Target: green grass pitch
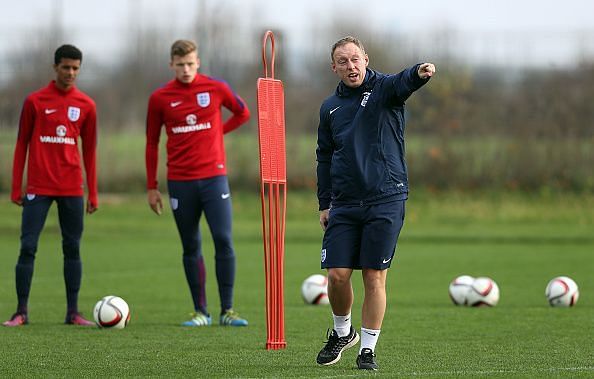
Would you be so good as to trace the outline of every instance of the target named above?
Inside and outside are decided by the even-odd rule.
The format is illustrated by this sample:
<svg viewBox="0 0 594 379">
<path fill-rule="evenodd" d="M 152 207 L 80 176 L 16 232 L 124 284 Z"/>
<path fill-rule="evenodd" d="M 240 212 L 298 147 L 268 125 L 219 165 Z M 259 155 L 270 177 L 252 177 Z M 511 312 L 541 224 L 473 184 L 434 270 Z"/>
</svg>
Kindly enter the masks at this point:
<svg viewBox="0 0 594 379">
<path fill-rule="evenodd" d="M 289 193 L 286 238 L 285 293 L 286 350 L 266 351 L 264 281 L 259 200 L 256 193 L 234 192 L 234 238 L 237 255 L 235 308 L 251 322 L 247 328 L 219 328 L 216 316 L 212 327 L 186 328 L 179 326 L 191 312 L 191 302 L 183 274 L 180 244 L 169 207 L 160 218 L 151 213 L 143 196 L 103 196 L 100 211 L 86 219 L 82 250 L 84 276 L 80 299 L 81 312 L 90 317 L 94 303 L 106 295 L 119 295 L 129 302 L 132 312 L 131 324 L 123 331 L 64 326 L 65 301 L 59 229 L 54 205 L 50 213 L 39 246 L 30 302 L 30 325 L 20 328 L 0 328 L 0 377 L 111 377 L 134 376 L 171 377 L 353 377 L 372 375 L 355 370 L 356 348 L 345 352 L 340 362 L 327 368 L 316 365 L 315 358 L 324 341 L 326 329 L 331 326 L 331 314 L 328 306 L 306 306 L 300 298 L 300 284 L 305 277 L 318 272 L 321 235 L 314 193 Z M 388 275 L 388 307 L 377 349 L 378 372 L 375 377 L 593 377 L 594 369 L 594 196 L 563 195 L 487 194 L 480 195 L 413 193 L 407 205 L 407 217 L 393 265 Z M 3 201 L 0 207 L 0 317 L 2 321 L 11 315 L 15 308 L 14 267 L 18 252 L 20 209 Z M 453 306 L 446 293 L 450 280 L 461 274 L 492 277 L 501 289 L 501 300 L 496 307 L 479 309 Z M 579 285 L 581 296 L 576 306 L 568 309 L 549 308 L 543 293 L 548 280 L 559 275 L 571 276 Z M 208 230 L 203 224 L 204 253 L 207 265 L 207 289 L 210 311 L 217 316 L 219 308 L 214 269 L 213 249 Z M 354 325 L 360 329 L 361 281 L 359 271 L 352 277 L 355 290 Z"/>
</svg>

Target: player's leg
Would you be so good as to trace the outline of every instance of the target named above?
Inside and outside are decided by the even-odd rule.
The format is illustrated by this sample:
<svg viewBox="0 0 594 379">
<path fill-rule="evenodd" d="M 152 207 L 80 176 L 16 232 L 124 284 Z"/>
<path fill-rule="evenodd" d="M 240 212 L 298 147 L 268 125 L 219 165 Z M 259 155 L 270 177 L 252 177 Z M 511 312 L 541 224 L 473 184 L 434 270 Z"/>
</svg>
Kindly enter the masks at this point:
<svg viewBox="0 0 594 379">
<path fill-rule="evenodd" d="M 405 201 L 401 200 L 379 205 L 367 207 L 363 230 L 360 256 L 363 269 L 362 273 L 365 291 L 365 295 L 362 308 L 361 345 L 357 359 L 358 368 L 364 369 L 377 370 L 378 366 L 375 361 L 375 347 L 379 337 L 386 308 L 386 291 L 385 287 L 387 271 L 391 264 L 395 251 L 397 240 L 404 221 Z"/>
<path fill-rule="evenodd" d="M 211 324 L 211 319 L 207 309 L 206 293 L 205 289 L 206 273 L 201 247 L 201 237 L 199 225 L 202 212 L 202 205 L 199 192 L 198 181 L 167 181 L 171 207 L 183 248 L 183 265 L 186 278 L 191 294 L 195 312 L 191 320 L 182 324 L 186 326 L 205 326 Z"/>
<path fill-rule="evenodd" d="M 95 324 L 85 318 L 78 312 L 78 295 L 80 290 L 82 275 L 82 263 L 80 257 L 80 242 L 83 230 L 84 200 L 82 196 L 61 196 L 55 198 L 57 203 L 59 220 L 62 235 L 63 267 L 64 280 L 66 289 L 67 308 L 65 324 L 91 326 Z"/>
<path fill-rule="evenodd" d="M 361 345 L 357 359 L 357 366 L 361 369 L 377 370 L 378 368 L 375 358 L 375 347 L 378 341 L 386 308 L 386 291 L 385 286 L 387 270 L 364 269 L 362 271 L 364 286 L 364 298 L 362 310 Z"/>
<path fill-rule="evenodd" d="M 34 268 L 34 261 L 40 235 L 45 223 L 49 209 L 53 200 L 49 197 L 45 196 L 27 195 L 23 201 L 23 205 L 21 229 L 21 243 L 20 252 L 15 270 L 15 278 L 18 303 L 16 313 L 7 321 L 2 325 L 9 326 L 18 326 L 28 323 L 28 302 Z"/>
<path fill-rule="evenodd" d="M 203 201 L 205 214 L 215 246 L 215 268 L 221 305 L 220 324 L 226 326 L 247 326 L 248 322 L 237 314 L 233 309 L 233 295 L 236 267 L 236 261 L 232 237 L 232 207 L 229 184 L 226 176 L 218 176 L 201 181 L 201 194 Z"/>
<path fill-rule="evenodd" d="M 351 281 L 352 269 L 348 268 L 328 268 L 328 295 L 332 310 L 334 315 L 346 315 L 350 314 L 354 298 L 354 296 Z"/>
<path fill-rule="evenodd" d="M 329 223 L 325 233 L 322 246 L 321 267 L 328 269 L 328 295 L 332 310 L 334 323 L 332 331 L 328 331 L 328 341 L 317 357 L 317 363 L 324 365 L 330 365 L 339 361 L 343 351 L 355 345 L 360 338 L 352 326 L 351 317 L 351 312 L 353 301 L 353 292 L 351 282 L 352 269 L 359 268 L 358 255 L 360 243 L 361 226 L 359 220 L 361 215 L 359 207 L 342 207 L 332 209 L 330 213 Z"/>
</svg>

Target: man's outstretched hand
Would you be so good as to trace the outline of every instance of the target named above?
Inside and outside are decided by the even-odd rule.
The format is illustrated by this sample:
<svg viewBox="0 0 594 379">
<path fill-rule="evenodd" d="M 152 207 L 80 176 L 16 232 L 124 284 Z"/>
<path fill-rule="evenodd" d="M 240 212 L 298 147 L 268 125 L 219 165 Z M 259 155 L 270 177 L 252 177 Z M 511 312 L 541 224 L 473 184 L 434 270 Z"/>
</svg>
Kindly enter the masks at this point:
<svg viewBox="0 0 594 379">
<path fill-rule="evenodd" d="M 418 70 L 418 74 L 421 79 L 427 79 L 431 77 L 435 74 L 436 70 L 435 65 L 431 63 L 424 63 L 419 66 Z"/>
</svg>

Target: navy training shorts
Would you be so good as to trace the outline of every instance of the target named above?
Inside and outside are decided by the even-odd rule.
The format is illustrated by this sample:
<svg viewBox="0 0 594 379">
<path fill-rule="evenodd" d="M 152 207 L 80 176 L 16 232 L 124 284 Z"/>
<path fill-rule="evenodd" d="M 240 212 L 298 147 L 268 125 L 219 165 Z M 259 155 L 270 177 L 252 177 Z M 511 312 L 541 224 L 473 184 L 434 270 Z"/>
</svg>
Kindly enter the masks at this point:
<svg viewBox="0 0 594 379">
<path fill-rule="evenodd" d="M 321 254 L 321 268 L 348 268 L 357 269 L 368 268 L 382 270 L 389 268 L 393 259 L 398 238 L 403 225 L 405 214 L 405 199 L 381 204 L 364 206 L 343 206 L 330 209 L 329 222 L 323 240 Z"/>
</svg>

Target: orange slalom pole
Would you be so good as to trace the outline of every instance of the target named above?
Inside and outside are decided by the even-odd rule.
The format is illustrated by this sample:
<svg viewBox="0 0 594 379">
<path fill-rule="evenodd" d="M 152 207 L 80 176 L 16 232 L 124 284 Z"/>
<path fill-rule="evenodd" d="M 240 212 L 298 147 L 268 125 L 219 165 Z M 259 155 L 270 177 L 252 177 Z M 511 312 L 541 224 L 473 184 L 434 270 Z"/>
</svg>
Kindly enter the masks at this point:
<svg viewBox="0 0 594 379">
<path fill-rule="evenodd" d="M 267 340 L 265 349 L 272 350 L 284 349 L 286 345 L 284 329 L 284 240 L 286 224 L 285 218 L 286 212 L 286 199 L 287 195 L 286 180 L 285 123 L 284 114 L 284 95 L 282 81 L 274 79 L 275 41 L 272 31 L 266 31 L 263 41 L 262 52 L 265 78 L 259 78 L 257 84 L 258 114 L 258 128 L 260 155 L 260 163 L 262 219 L 262 231 L 264 247 L 264 260 L 266 299 Z M 271 58 L 269 67 L 266 55 L 266 49 L 268 38 L 271 42 Z"/>
</svg>

